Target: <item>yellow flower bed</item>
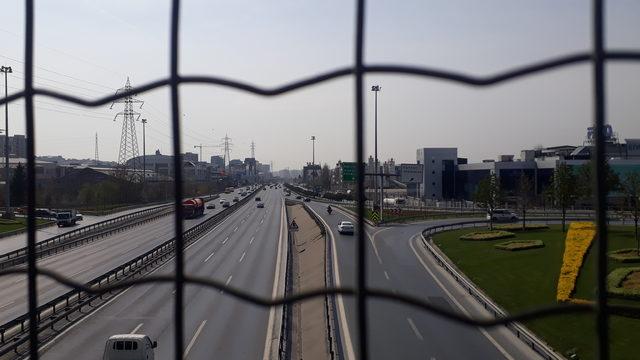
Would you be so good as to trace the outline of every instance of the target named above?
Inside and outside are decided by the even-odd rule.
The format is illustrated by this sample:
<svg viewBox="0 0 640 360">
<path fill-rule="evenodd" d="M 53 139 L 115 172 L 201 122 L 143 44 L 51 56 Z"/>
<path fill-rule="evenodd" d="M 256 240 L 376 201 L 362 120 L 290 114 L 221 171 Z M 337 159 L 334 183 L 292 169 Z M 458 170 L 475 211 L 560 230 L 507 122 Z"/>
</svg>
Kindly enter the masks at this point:
<svg viewBox="0 0 640 360">
<path fill-rule="evenodd" d="M 570 225 L 565 242 L 565 248 L 562 265 L 558 282 L 556 299 L 562 302 L 569 301 L 572 293 L 574 290 L 578 274 L 583 262 L 584 257 L 594 238 L 596 233 L 596 228 L 594 224 L 590 222 L 573 222 Z"/>
</svg>

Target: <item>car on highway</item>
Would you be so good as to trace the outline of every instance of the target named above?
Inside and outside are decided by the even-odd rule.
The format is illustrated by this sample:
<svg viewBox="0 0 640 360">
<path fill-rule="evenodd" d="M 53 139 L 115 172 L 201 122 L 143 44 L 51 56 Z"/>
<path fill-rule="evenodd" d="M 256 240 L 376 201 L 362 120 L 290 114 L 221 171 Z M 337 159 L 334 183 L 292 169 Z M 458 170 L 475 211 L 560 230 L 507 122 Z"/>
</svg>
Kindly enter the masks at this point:
<svg viewBox="0 0 640 360">
<path fill-rule="evenodd" d="M 103 354 L 103 360 L 154 360 L 154 350 L 157 346 L 157 342 L 150 339 L 149 336 L 141 334 L 118 334 L 110 337 L 106 342 Z"/>
<path fill-rule="evenodd" d="M 264 208 L 265 204 L 264 206 L 264 203 L 260 202 L 257 204 L 257 208 Z"/>
<path fill-rule="evenodd" d="M 224 201 L 224 203 L 222 205 L 223 208 L 227 208 L 230 207 L 230 202 L 228 201 Z"/>
<path fill-rule="evenodd" d="M 212 203 L 208 205 L 205 207 L 208 209 L 214 209 L 216 208 L 214 203 Z"/>
<path fill-rule="evenodd" d="M 348 221 L 343 221 L 339 223 L 337 227 L 340 234 L 344 234 L 353 235 L 354 233 L 354 224 Z"/>
<path fill-rule="evenodd" d="M 312 200 L 308 197 L 305 197 L 304 200 L 304 202 L 309 202 Z"/>
<path fill-rule="evenodd" d="M 491 213 L 486 213 L 488 214 L 486 216 L 487 220 L 491 220 L 497 222 L 515 222 L 519 220 L 519 218 L 516 214 L 509 210 L 505 209 L 494 209 Z"/>
<path fill-rule="evenodd" d="M 220 199 L 219 203 L 221 204 L 225 204 L 223 203 L 227 200 L 223 199 Z"/>
<path fill-rule="evenodd" d="M 302 199 L 302 196 L 298 195 L 297 194 L 296 199 Z"/>
<path fill-rule="evenodd" d="M 233 200 L 233 202 L 238 202 L 239 200 L 239 198 L 238 197 L 234 197 Z"/>
<path fill-rule="evenodd" d="M 261 201 L 261 197 L 255 197 L 255 201 Z"/>
</svg>

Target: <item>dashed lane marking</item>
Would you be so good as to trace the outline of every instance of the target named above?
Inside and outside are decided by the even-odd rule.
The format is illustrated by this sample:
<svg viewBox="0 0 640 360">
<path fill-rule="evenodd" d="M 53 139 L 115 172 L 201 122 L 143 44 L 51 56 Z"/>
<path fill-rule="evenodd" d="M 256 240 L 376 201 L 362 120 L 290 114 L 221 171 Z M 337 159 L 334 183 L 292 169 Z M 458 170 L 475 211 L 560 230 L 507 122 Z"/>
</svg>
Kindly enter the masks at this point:
<svg viewBox="0 0 640 360">
<path fill-rule="evenodd" d="M 189 352 L 194 345 L 197 338 L 201 332 L 207 321 L 208 320 L 203 320 L 197 329 L 187 347 L 184 352 L 184 358 L 186 358 Z"/>
<path fill-rule="evenodd" d="M 424 339 L 422 335 L 419 331 L 418 329 L 411 318 L 409 317 L 406 318 L 410 326 L 417 338 L 421 341 L 425 340 Z"/>
<path fill-rule="evenodd" d="M 137 325 L 130 333 L 131 334 L 136 334 L 139 329 L 143 326 L 143 323 L 141 323 Z"/>
<path fill-rule="evenodd" d="M 214 256 L 215 252 L 213 252 L 204 260 L 205 264 L 210 258 Z"/>
</svg>

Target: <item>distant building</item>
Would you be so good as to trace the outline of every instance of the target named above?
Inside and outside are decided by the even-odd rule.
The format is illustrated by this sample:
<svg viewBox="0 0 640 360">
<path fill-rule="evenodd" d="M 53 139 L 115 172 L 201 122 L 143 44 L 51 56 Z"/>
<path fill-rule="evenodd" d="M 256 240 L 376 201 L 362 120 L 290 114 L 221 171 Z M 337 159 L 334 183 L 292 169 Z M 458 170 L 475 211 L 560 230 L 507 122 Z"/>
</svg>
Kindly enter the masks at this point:
<svg viewBox="0 0 640 360">
<path fill-rule="evenodd" d="M 212 156 L 211 157 L 211 165 L 215 168 L 224 168 L 224 158 L 220 156 L 216 155 Z"/>
<path fill-rule="evenodd" d="M 420 197 L 433 200 L 449 199 L 454 198 L 455 192 L 455 175 L 458 157 L 457 156 L 457 148 L 422 148 L 417 150 L 417 164 L 423 164 L 423 176 L 422 183 L 419 187 Z"/>
<path fill-rule="evenodd" d="M 26 139 L 25 135 L 21 135 L 15 134 L 17 135 L 9 136 L 9 156 L 19 158 L 26 158 Z M 0 136 L 0 156 L 5 158 L 5 136 Z"/>
<path fill-rule="evenodd" d="M 198 162 L 198 154 L 189 152 L 185 152 L 187 153 L 183 154 L 183 160 L 188 161 L 190 161 L 196 163 Z"/>
<path fill-rule="evenodd" d="M 302 174 L 302 178 L 304 182 L 311 182 L 315 181 L 320 178 L 321 172 L 321 166 L 318 164 L 314 164 L 308 163 L 307 165 L 303 167 Z"/>
</svg>

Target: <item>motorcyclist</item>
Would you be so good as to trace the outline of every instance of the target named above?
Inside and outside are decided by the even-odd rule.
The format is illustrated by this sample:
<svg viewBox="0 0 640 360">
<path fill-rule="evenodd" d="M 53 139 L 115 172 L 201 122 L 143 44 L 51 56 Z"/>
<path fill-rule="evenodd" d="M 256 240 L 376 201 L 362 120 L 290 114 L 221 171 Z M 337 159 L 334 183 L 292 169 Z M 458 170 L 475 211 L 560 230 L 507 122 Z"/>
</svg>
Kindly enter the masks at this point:
<svg viewBox="0 0 640 360">
<path fill-rule="evenodd" d="M 327 207 L 327 211 L 330 215 L 332 211 L 332 208 L 329 204 Z"/>
</svg>

